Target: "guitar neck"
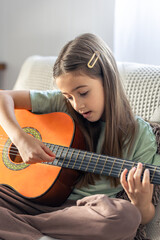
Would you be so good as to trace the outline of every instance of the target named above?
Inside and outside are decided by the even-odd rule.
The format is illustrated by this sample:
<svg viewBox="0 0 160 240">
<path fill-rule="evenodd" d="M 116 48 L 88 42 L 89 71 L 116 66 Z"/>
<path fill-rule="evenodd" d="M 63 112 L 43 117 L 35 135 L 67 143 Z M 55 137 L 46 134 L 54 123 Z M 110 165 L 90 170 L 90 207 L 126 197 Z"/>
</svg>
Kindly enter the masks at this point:
<svg viewBox="0 0 160 240">
<path fill-rule="evenodd" d="M 87 172 L 103 175 L 115 177 L 119 178 L 123 170 L 127 167 L 128 171 L 133 167 L 137 167 L 138 163 L 133 161 L 116 158 L 90 152 L 62 146 L 47 143 L 43 143 L 50 148 L 50 150 L 56 154 L 56 158 L 53 162 L 49 162 L 45 163 L 48 164 L 61 167 L 66 168 Z M 156 184 L 160 184 L 160 167 L 148 164 L 143 164 L 143 173 L 146 168 L 150 170 L 150 179 L 151 183 Z M 142 172 L 142 176 L 143 178 L 143 174 Z"/>
</svg>

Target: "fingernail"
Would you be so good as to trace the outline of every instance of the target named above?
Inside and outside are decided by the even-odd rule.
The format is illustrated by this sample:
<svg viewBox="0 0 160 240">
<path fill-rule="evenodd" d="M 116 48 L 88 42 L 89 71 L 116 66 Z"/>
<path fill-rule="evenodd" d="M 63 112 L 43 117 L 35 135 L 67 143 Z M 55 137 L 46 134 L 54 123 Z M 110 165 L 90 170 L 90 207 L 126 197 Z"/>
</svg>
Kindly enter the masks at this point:
<svg viewBox="0 0 160 240">
<path fill-rule="evenodd" d="M 140 161 L 138 164 L 138 167 L 143 167 L 143 165 Z"/>
</svg>

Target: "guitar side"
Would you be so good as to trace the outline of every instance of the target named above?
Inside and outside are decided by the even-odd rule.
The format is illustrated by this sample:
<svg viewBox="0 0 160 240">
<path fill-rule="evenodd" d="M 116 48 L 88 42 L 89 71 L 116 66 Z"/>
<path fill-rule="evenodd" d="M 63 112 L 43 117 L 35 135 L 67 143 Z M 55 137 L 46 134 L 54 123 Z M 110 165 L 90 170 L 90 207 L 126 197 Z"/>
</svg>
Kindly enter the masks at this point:
<svg viewBox="0 0 160 240">
<path fill-rule="evenodd" d="M 61 205 L 67 198 L 71 192 L 79 176 L 79 172 L 71 169 L 64 169 L 60 167 L 51 165 L 38 163 L 36 164 L 27 164 L 23 163 L 21 159 L 17 161 L 16 157 L 17 153 L 14 146 L 2 128 L 0 126 L 0 143 L 1 147 L 0 156 L 0 184 L 6 185 L 14 189 L 17 193 L 26 198 L 39 203 L 44 204 L 55 206 Z M 27 133 L 32 135 L 37 138 L 41 141 L 53 144 L 56 144 L 67 147 L 73 146 L 74 148 L 78 148 L 83 149 L 83 142 L 78 140 L 82 138 L 81 137 L 80 133 L 75 126 L 73 121 L 71 117 L 65 113 L 60 113 L 60 112 L 38 115 L 40 114 L 34 114 L 26 110 L 15 110 L 15 114 L 18 121 L 20 125 Z"/>
</svg>

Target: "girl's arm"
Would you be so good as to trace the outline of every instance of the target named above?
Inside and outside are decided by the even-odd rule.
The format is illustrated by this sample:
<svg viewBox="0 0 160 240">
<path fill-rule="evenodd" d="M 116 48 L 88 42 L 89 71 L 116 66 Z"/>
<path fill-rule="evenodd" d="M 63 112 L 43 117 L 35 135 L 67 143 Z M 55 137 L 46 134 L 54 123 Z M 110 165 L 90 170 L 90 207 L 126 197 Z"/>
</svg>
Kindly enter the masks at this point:
<svg viewBox="0 0 160 240">
<path fill-rule="evenodd" d="M 29 163 L 33 163 L 45 161 L 52 161 L 55 159 L 55 155 L 41 142 L 24 132 L 20 126 L 17 121 L 14 113 L 14 109 L 21 109 L 32 110 L 31 104 L 30 95 L 29 91 L 0 91 L 0 123 L 3 128 L 12 141 L 17 147 L 22 158 L 24 162 Z"/>
<path fill-rule="evenodd" d="M 29 91 L 0 91 L 0 110 L 1 108 L 0 115 L 0 123 L 1 125 L 14 143 L 16 143 L 23 132 L 17 121 L 15 117 L 14 110 L 15 109 L 24 109 L 31 110 L 31 103 L 29 93 Z"/>
<path fill-rule="evenodd" d="M 141 177 L 143 169 L 143 167 L 142 163 L 138 163 L 137 168 L 133 168 L 129 171 L 128 176 L 126 181 L 126 175 L 128 171 L 127 169 L 124 170 L 121 175 L 121 183 L 128 196 L 131 201 L 131 203 L 137 207 L 141 213 L 142 219 L 141 224 L 145 224 L 147 223 L 154 217 L 155 213 L 155 208 L 153 204 L 152 205 L 153 186 L 150 182 L 150 176 L 149 171 L 147 168 L 144 172 L 143 178 L 141 182 Z"/>
</svg>

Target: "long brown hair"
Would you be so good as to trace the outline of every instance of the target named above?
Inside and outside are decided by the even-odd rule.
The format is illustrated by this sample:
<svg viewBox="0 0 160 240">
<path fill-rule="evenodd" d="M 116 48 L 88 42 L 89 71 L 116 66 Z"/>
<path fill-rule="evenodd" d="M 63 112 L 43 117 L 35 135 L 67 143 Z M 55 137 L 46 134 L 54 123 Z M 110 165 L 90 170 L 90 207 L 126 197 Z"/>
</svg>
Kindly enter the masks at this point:
<svg viewBox="0 0 160 240">
<path fill-rule="evenodd" d="M 94 78 L 101 78 L 103 82 L 105 101 L 105 107 L 104 111 L 106 124 L 105 129 L 105 139 L 101 150 L 101 154 L 122 158 L 123 156 L 123 152 L 127 145 L 129 150 L 131 149 L 136 130 L 136 122 L 128 100 L 124 92 L 115 60 L 109 48 L 103 40 L 93 34 L 87 33 L 77 37 L 65 45 L 61 51 L 55 63 L 53 71 L 53 76 L 55 79 L 61 75 L 70 72 L 80 72 Z M 67 103 L 68 109 L 74 120 L 76 122 L 83 133 L 86 142 L 86 146 L 88 150 L 95 152 L 97 143 L 96 140 L 99 136 L 100 128 L 99 122 L 93 123 L 89 122 L 73 109 L 69 102 Z M 85 173 L 80 181 L 79 186 L 85 186 L 89 183 L 94 185 L 94 179 L 98 179 L 100 177 L 94 174 Z M 97 50 L 100 55 L 96 63 L 93 68 L 88 68 L 87 64 L 93 55 Z M 112 177 L 108 177 L 115 187 L 119 182 L 119 180 Z"/>
</svg>

